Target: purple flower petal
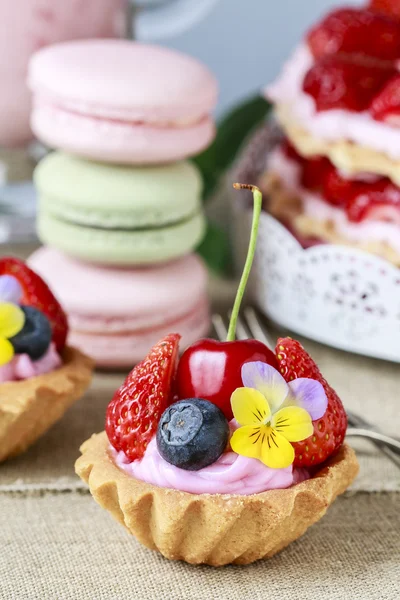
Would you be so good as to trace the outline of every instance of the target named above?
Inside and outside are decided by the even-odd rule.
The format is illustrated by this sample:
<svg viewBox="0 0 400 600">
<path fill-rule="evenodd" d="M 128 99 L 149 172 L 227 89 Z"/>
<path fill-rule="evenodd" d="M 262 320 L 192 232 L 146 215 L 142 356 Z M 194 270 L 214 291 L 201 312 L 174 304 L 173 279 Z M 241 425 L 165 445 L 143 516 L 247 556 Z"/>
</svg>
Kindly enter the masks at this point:
<svg viewBox="0 0 400 600">
<path fill-rule="evenodd" d="M 268 402 L 272 413 L 276 412 L 289 394 L 289 388 L 287 383 L 278 371 L 269 364 L 260 361 L 256 361 L 243 364 L 241 372 L 242 380 L 245 387 L 256 389 L 264 395 Z"/>
<path fill-rule="evenodd" d="M 294 404 L 306 410 L 310 415 L 313 421 L 322 417 L 327 409 L 328 401 L 325 391 L 321 383 L 313 379 L 299 378 L 289 383 L 290 393 L 291 397 L 289 403 Z"/>
<path fill-rule="evenodd" d="M 7 302 L 15 304 L 19 304 L 22 296 L 22 289 L 17 279 L 12 276 L 8 275 L 0 276 L 0 302 Z"/>
</svg>

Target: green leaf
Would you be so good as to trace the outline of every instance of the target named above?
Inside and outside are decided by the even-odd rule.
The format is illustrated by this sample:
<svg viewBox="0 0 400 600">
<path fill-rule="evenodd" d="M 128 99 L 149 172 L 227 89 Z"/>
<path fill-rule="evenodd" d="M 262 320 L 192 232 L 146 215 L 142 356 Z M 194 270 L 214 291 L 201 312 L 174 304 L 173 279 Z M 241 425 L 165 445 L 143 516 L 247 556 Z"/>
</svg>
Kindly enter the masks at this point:
<svg viewBox="0 0 400 600">
<path fill-rule="evenodd" d="M 208 222 L 206 234 L 204 239 L 197 251 L 204 260 L 209 268 L 216 274 L 224 276 L 230 272 L 232 263 L 231 256 L 231 249 L 228 236 L 223 230 L 213 223 Z"/>
<path fill-rule="evenodd" d="M 239 151 L 244 141 L 254 129 L 258 125 L 266 118 L 271 106 L 265 99 L 257 95 L 246 100 L 229 112 L 220 122 L 217 127 L 217 135 L 212 145 L 201 154 L 194 158 L 193 160 L 200 170 L 202 174 L 204 183 L 204 197 L 208 198 L 215 189 L 221 176 L 231 166 Z"/>
</svg>

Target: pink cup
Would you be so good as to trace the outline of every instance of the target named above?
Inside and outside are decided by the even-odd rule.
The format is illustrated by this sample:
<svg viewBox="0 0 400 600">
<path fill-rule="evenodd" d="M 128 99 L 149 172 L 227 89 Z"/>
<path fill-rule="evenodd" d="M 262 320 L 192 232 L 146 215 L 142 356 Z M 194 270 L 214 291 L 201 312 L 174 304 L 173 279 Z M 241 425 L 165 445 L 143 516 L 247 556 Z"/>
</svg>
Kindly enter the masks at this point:
<svg viewBox="0 0 400 600">
<path fill-rule="evenodd" d="M 211 10 L 218 0 L 165 0 L 154 4 L 152 0 L 0 0 L 0 146 L 7 147 L 23 146 L 33 138 L 29 126 L 30 96 L 25 83 L 27 67 L 30 56 L 41 47 L 60 42 L 76 39 L 121 37 L 133 29 L 136 39 L 147 41 L 154 41 L 171 37 L 189 28 L 199 21 Z M 131 23 L 130 10 L 134 7 L 134 24 Z"/>
<path fill-rule="evenodd" d="M 33 52 L 46 45 L 73 39 L 96 37 L 116 37 L 124 35 L 126 20 L 126 0 L 0 0 L 0 79 L 1 83 L 0 104 L 0 146 L 20 146 L 32 138 L 29 126 L 30 98 L 25 82 L 28 60 Z"/>
</svg>

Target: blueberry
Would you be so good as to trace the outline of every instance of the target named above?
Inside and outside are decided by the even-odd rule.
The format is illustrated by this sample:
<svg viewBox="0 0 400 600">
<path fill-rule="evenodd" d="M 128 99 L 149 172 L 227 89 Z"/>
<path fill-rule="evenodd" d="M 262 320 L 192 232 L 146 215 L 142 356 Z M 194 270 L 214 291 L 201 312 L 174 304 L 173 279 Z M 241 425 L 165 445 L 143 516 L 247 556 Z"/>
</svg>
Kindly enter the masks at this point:
<svg viewBox="0 0 400 600">
<path fill-rule="evenodd" d="M 21 307 L 25 315 L 25 323 L 23 329 L 16 335 L 9 339 L 12 345 L 16 354 L 28 354 L 32 360 L 37 360 L 43 357 L 46 353 L 50 345 L 52 337 L 52 330 L 51 325 L 48 319 L 42 312 L 35 308 L 28 306 Z"/>
<path fill-rule="evenodd" d="M 168 407 L 162 415 L 158 425 L 157 436 L 157 445 L 160 455 L 168 462 L 182 469 L 193 471 L 199 470 L 215 462 L 225 450 L 229 437 L 229 427 L 228 422 L 222 411 L 214 404 L 206 400 L 195 398 L 177 402 Z"/>
</svg>

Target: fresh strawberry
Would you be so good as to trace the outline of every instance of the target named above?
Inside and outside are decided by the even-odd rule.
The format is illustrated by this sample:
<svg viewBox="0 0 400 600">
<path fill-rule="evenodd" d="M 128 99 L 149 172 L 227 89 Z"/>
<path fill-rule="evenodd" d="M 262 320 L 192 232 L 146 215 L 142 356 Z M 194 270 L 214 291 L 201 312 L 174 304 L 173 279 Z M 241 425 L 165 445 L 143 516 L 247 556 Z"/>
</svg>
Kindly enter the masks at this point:
<svg viewBox="0 0 400 600">
<path fill-rule="evenodd" d="M 307 38 L 309 46 L 315 58 L 320 58 L 325 55 L 342 53 L 349 54 L 355 54 L 361 57 L 365 57 L 392 62 L 400 58 L 400 22 L 368 9 L 348 8 L 335 10 L 329 14 L 315 27 L 310 32 Z"/>
<path fill-rule="evenodd" d="M 317 111 L 324 111 L 334 109 L 344 109 L 357 112 L 367 110 L 373 98 L 379 93 L 395 72 L 394 68 L 382 66 L 363 64 L 350 56 L 326 56 L 318 60 L 311 68 L 306 75 L 303 84 L 303 90 L 315 99 Z"/>
<path fill-rule="evenodd" d="M 369 6 L 370 9 L 380 13 L 396 19 L 400 19 L 400 4 L 399 0 L 371 0 Z"/>
<path fill-rule="evenodd" d="M 349 197 L 346 209 L 349 220 L 355 222 L 360 222 L 366 220 L 377 220 L 381 221 L 399 223 L 400 219 L 400 188 L 395 185 L 387 178 L 383 178 L 374 183 L 366 184 L 355 189 L 354 193 Z"/>
<path fill-rule="evenodd" d="M 393 126 L 400 127 L 400 74 L 397 74 L 392 77 L 378 94 L 373 98 L 370 107 L 370 111 L 374 119 L 386 122 Z"/>
<path fill-rule="evenodd" d="M 52 338 L 59 353 L 64 349 L 68 332 L 68 323 L 66 315 L 59 303 L 43 279 L 26 265 L 23 261 L 13 257 L 4 257 L 0 259 L 0 275 L 10 275 L 17 279 L 22 288 L 23 292 L 22 304 L 36 308 L 47 316 L 52 326 Z"/>
<path fill-rule="evenodd" d="M 106 418 L 106 432 L 110 442 L 117 451 L 123 451 L 130 460 L 140 459 L 143 455 L 149 442 L 156 433 L 159 420 L 162 414 L 172 401 L 173 394 L 172 389 L 176 368 L 179 345 L 180 335 L 176 334 L 170 334 L 152 348 L 147 357 L 132 370 L 121 387 L 117 390 L 107 409 Z"/>
<path fill-rule="evenodd" d="M 309 467 L 317 465 L 323 462 L 340 448 L 345 436 L 347 425 L 347 417 L 341 401 L 335 391 L 331 388 L 322 375 L 318 367 L 299 342 L 290 338 L 283 338 L 278 340 L 275 352 L 280 366 L 280 371 L 287 382 L 300 378 L 309 378 L 319 381 L 324 387 L 328 400 L 328 405 L 324 416 L 317 420 L 313 421 L 314 433 L 308 439 L 293 444 L 295 451 L 295 457 L 294 466 Z"/>
</svg>

